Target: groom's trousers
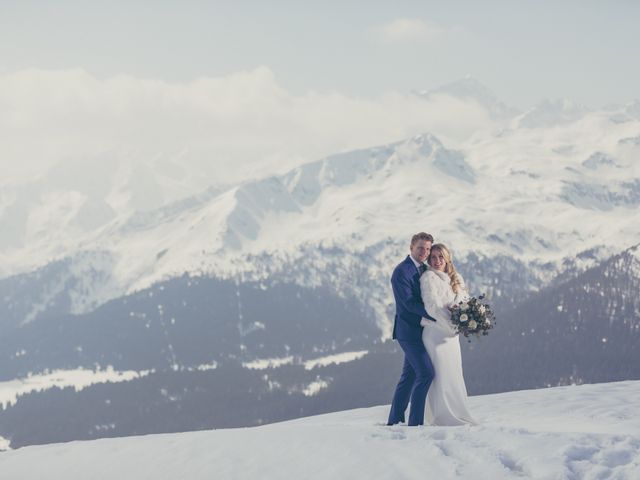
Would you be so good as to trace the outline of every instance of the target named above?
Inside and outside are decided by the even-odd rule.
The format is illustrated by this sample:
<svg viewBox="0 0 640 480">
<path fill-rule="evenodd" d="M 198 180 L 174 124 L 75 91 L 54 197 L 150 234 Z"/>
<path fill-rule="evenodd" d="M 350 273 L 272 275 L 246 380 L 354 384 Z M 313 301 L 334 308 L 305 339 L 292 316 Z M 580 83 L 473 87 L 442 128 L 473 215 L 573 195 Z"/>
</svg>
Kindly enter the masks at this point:
<svg viewBox="0 0 640 480">
<path fill-rule="evenodd" d="M 398 341 L 405 355 L 402 373 L 393 398 L 388 423 L 390 425 L 405 421 L 405 412 L 410 400 L 411 405 L 410 409 L 408 426 L 424 425 L 425 401 L 429 387 L 434 377 L 434 368 L 422 341 L 418 342 Z"/>
</svg>

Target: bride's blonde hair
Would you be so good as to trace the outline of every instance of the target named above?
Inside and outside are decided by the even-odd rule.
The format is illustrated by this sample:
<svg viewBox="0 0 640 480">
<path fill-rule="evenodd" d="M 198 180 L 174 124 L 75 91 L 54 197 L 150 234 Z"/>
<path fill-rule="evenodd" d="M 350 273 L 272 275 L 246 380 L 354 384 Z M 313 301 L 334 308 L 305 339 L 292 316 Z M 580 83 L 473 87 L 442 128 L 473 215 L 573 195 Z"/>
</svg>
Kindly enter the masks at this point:
<svg viewBox="0 0 640 480">
<path fill-rule="evenodd" d="M 452 255 L 450 251 L 444 244 L 439 243 L 432 245 L 429 257 L 427 260 L 427 264 L 431 265 L 431 260 L 430 262 L 431 254 L 436 250 L 441 252 L 444 258 L 445 262 L 445 273 L 447 273 L 450 279 L 450 284 L 452 289 L 455 294 L 459 293 L 465 289 L 464 285 L 452 262 Z"/>
</svg>

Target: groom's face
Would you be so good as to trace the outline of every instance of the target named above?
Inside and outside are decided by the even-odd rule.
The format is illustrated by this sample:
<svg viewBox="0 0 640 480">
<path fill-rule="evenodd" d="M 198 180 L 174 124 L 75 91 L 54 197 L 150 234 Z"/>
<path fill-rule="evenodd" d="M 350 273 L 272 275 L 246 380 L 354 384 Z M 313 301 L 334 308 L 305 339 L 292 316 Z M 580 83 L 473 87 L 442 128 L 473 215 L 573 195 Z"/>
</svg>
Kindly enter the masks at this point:
<svg viewBox="0 0 640 480">
<path fill-rule="evenodd" d="M 419 240 L 410 246 L 411 255 L 418 263 L 424 263 L 429 255 L 432 243 L 426 240 Z"/>
</svg>

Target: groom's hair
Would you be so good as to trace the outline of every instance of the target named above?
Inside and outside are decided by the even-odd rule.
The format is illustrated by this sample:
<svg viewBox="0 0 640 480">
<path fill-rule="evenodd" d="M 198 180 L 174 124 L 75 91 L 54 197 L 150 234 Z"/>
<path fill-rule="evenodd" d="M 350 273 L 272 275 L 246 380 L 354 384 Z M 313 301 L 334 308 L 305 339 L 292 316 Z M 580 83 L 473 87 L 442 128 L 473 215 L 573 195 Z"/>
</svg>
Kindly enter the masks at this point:
<svg viewBox="0 0 640 480">
<path fill-rule="evenodd" d="M 414 235 L 413 236 L 411 240 L 411 246 L 412 246 L 417 242 L 420 240 L 428 241 L 432 243 L 434 242 L 433 236 L 430 234 L 423 232 L 421 232 Z"/>
</svg>

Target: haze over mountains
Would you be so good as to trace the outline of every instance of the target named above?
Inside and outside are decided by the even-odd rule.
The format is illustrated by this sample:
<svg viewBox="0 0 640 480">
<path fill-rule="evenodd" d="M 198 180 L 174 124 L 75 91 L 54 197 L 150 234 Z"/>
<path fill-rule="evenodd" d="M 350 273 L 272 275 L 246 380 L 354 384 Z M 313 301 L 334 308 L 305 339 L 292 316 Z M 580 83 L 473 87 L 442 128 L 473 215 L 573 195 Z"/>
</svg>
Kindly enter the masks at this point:
<svg viewBox="0 0 640 480">
<path fill-rule="evenodd" d="M 505 105 L 477 81 L 467 78 L 446 87 L 414 95 L 417 103 L 444 97 L 482 109 L 490 122 L 463 142 L 452 146 L 432 132 L 313 161 L 283 173 L 228 185 L 189 165 L 188 151 L 129 162 L 130 151 L 115 151 L 93 159 L 78 159 L 58 165 L 37 181 L 2 187 L 0 198 L 0 326 L 0 379 L 5 383 L 53 371 L 113 371 L 112 383 L 95 384 L 77 392 L 62 381 L 67 390 L 34 387 L 0 411 L 0 433 L 15 446 L 69 439 L 256 424 L 309 414 L 388 402 L 401 361 L 389 338 L 394 300 L 387 282 L 392 269 L 406 254 L 409 237 L 422 229 L 453 248 L 459 269 L 475 294 L 488 292 L 497 311 L 499 326 L 483 341 L 465 345 L 465 365 L 479 369 L 466 379 L 471 394 L 572 383 L 640 378 L 637 359 L 640 335 L 638 246 L 640 238 L 640 115 L 637 102 L 595 111 L 566 100 L 546 101 L 523 113 Z M 47 405 L 55 405 L 58 416 L 47 415 Z"/>
</svg>

